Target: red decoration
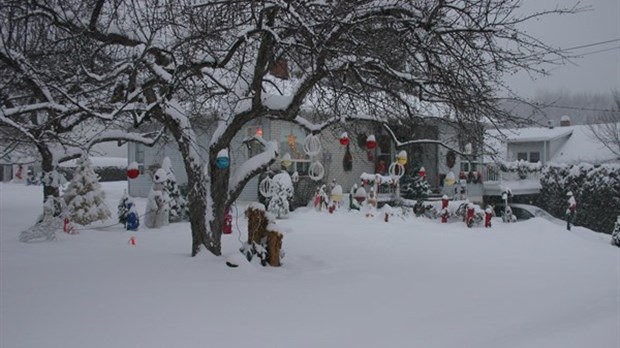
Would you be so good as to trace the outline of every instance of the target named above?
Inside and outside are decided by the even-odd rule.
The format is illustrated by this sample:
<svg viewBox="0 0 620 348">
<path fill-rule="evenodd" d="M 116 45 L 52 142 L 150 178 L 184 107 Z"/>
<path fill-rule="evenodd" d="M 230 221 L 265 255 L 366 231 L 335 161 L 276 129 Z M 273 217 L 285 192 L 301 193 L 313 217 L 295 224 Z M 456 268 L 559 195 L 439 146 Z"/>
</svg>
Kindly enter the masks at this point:
<svg viewBox="0 0 620 348">
<path fill-rule="evenodd" d="M 473 205 L 469 205 L 467 208 L 466 219 L 466 223 L 467 227 L 472 227 L 474 222 L 474 218 L 475 210 Z"/>
<path fill-rule="evenodd" d="M 137 178 L 139 175 L 139 170 L 137 169 L 129 169 L 128 168 L 127 173 L 128 178 L 133 179 Z"/>
<path fill-rule="evenodd" d="M 367 148 L 370 150 L 375 149 L 377 145 L 376 139 L 374 135 L 369 135 L 367 138 Z"/>
<path fill-rule="evenodd" d="M 420 177 L 425 177 L 426 175 L 426 171 L 424 167 L 422 166 L 419 171 L 419 173 L 418 173 Z"/>
<path fill-rule="evenodd" d="M 231 234 L 232 232 L 232 216 L 230 208 L 228 208 L 225 213 L 223 229 L 222 233 L 225 234 Z"/>
<path fill-rule="evenodd" d="M 133 162 L 128 166 L 127 170 L 127 174 L 128 178 L 133 179 L 137 178 L 138 177 L 140 173 L 138 164 L 136 162 Z"/>
<path fill-rule="evenodd" d="M 345 132 L 341 134 L 340 140 L 340 144 L 344 146 L 346 146 L 348 145 L 350 141 L 347 133 Z"/>
<path fill-rule="evenodd" d="M 490 228 L 491 226 L 492 211 L 490 208 L 486 208 L 488 209 L 485 212 L 485 225 L 484 223 L 485 228 Z"/>
</svg>

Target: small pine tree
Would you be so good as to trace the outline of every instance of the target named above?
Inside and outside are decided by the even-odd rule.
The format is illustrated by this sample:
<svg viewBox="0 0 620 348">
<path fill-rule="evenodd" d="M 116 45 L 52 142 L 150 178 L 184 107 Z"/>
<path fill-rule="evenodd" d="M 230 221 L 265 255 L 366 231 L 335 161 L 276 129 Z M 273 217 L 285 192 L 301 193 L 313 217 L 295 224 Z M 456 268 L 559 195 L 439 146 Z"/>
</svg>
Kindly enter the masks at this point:
<svg viewBox="0 0 620 348">
<path fill-rule="evenodd" d="M 272 214 L 278 218 L 287 218 L 290 206 L 288 200 L 293 197 L 294 191 L 292 181 L 290 176 L 286 171 L 281 173 L 277 174 L 272 178 L 271 187 L 272 196 L 269 202 L 267 210 Z"/>
<path fill-rule="evenodd" d="M 169 157 L 165 157 L 162 162 L 161 167 L 166 173 L 167 178 L 164 184 L 164 190 L 168 197 L 168 202 L 170 210 L 169 213 L 169 222 L 177 222 L 185 220 L 188 215 L 187 201 L 182 195 L 176 180 Z"/>
<path fill-rule="evenodd" d="M 111 213 L 104 200 L 106 195 L 101 189 L 98 176 L 93 169 L 90 160 L 85 156 L 78 161 L 78 166 L 68 188 L 63 197 L 67 205 L 70 220 L 85 226 L 96 221 L 104 221 L 111 217 Z"/>
<path fill-rule="evenodd" d="M 129 213 L 129 209 L 127 205 L 128 203 L 132 202 L 132 198 L 128 195 L 126 190 L 125 190 L 123 195 L 120 200 L 118 204 L 118 209 L 117 211 L 119 224 L 120 223 L 124 225 L 127 221 L 127 214 Z"/>
<path fill-rule="evenodd" d="M 401 197 L 406 199 L 417 200 L 425 200 L 429 195 L 431 193 L 429 184 L 425 177 L 421 177 L 417 175 L 404 175 L 400 180 L 400 189 Z"/>
<path fill-rule="evenodd" d="M 611 244 L 616 246 L 619 247 L 620 247 L 620 216 L 618 216 L 614 226 L 614 229 L 611 236 Z"/>
</svg>

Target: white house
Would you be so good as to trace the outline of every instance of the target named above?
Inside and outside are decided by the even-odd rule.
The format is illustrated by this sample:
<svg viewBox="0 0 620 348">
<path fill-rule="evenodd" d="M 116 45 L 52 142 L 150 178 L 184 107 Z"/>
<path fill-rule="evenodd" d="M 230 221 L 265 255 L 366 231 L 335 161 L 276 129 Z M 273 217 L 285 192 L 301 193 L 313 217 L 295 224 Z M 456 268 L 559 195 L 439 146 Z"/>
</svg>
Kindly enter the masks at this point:
<svg viewBox="0 0 620 348">
<path fill-rule="evenodd" d="M 502 130 L 501 133 L 495 130 L 486 132 L 488 136 L 487 146 L 497 150 L 496 158 L 486 158 L 486 178 L 484 184 L 485 195 L 499 195 L 503 187 L 510 187 L 514 194 L 534 194 L 540 192 L 539 173 L 528 173 L 525 178 L 518 177 L 517 173 L 500 173 L 495 163 L 503 162 L 514 163 L 518 161 L 543 165 L 550 163 L 561 164 L 575 164 L 586 162 L 595 165 L 607 163 L 620 163 L 620 159 L 610 150 L 595 138 L 589 125 L 570 125 L 570 120 L 565 115 L 559 127 L 536 127 Z"/>
<path fill-rule="evenodd" d="M 322 182 L 328 183 L 335 179 L 347 193 L 354 184 L 359 183 L 361 174 L 381 172 L 385 174 L 390 163 L 395 161 L 395 154 L 404 148 L 396 149 L 393 140 L 379 123 L 357 121 L 346 126 L 336 125 L 323 131 L 318 135 L 322 148 L 318 155 L 311 157 L 304 153 L 303 146 L 308 132 L 299 125 L 279 120 L 272 120 L 264 118 L 249 124 L 234 138 L 229 151 L 233 171 L 247 159 L 261 151 L 260 143 L 243 141 L 256 135 L 261 136 L 267 140 L 279 142 L 280 159 L 287 154 L 290 155 L 292 164 L 286 169 L 291 174 L 297 171 L 301 178 L 307 178 L 311 162 L 320 161 L 326 170 Z M 130 143 L 128 147 L 128 162 L 138 162 L 140 171 L 138 178 L 129 180 L 129 195 L 146 197 L 152 184 L 151 175 L 165 157 L 170 158 L 178 182 L 183 185 L 187 180 L 182 159 L 174 143 L 157 145 L 149 148 L 139 144 Z M 435 144 L 418 144 L 405 147 L 411 165 L 424 166 L 431 186 L 438 192 L 445 176 L 450 171 L 461 167 L 460 160 L 456 155 L 455 169 L 449 169 L 445 159 L 449 150 Z M 442 123 L 431 120 L 416 130 L 414 138 L 435 139 L 456 146 L 458 144 L 456 131 L 447 127 Z M 239 199 L 243 201 L 258 201 L 258 176 L 247 184 Z M 339 138 L 345 130 L 350 138 L 349 149 L 352 161 L 350 169 L 343 163 L 347 148 L 340 144 Z M 366 140 L 369 135 L 374 135 L 377 140 L 377 147 L 371 151 L 366 148 Z M 200 153 L 207 159 L 207 138 L 201 138 L 200 144 L 196 144 Z M 280 169 L 281 160 L 273 166 Z"/>
</svg>

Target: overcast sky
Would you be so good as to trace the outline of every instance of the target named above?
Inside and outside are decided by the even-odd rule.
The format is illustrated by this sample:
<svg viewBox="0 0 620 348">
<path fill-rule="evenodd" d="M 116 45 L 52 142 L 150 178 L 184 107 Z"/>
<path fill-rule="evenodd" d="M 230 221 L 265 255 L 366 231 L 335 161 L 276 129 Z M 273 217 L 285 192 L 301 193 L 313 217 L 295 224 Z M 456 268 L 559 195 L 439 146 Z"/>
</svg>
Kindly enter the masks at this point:
<svg viewBox="0 0 620 348">
<path fill-rule="evenodd" d="M 574 54 L 584 54 L 583 58 L 577 58 L 573 60 L 574 64 L 569 63 L 563 66 L 552 67 L 552 75 L 548 77 L 539 77 L 534 81 L 526 74 L 519 74 L 506 79 L 512 88 L 521 95 L 527 97 L 533 96 L 539 91 L 564 91 L 574 93 L 609 93 L 613 90 L 620 90 L 620 0 L 580 0 L 580 7 L 589 6 L 591 10 L 572 15 L 556 15 L 544 17 L 537 21 L 528 23 L 524 28 L 528 33 L 555 47 L 568 48 L 612 40 L 617 40 L 609 43 L 574 50 Z M 566 6 L 575 3 L 568 0 L 524 0 L 522 11 L 530 12 L 542 9 L 552 9 L 555 5 Z M 606 52 L 591 53 L 602 50 Z"/>
</svg>

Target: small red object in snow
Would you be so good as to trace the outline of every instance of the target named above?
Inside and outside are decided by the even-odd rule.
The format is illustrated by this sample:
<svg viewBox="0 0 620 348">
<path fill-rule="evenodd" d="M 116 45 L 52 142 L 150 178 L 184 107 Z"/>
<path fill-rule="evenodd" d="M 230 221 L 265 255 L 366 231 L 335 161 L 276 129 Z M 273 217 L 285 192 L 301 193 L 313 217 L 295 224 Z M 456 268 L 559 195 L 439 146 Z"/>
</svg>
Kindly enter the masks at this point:
<svg viewBox="0 0 620 348">
<path fill-rule="evenodd" d="M 230 208 L 228 208 L 225 213 L 223 229 L 222 233 L 225 234 L 231 234 L 232 232 L 232 216 Z"/>
<path fill-rule="evenodd" d="M 130 237 L 130 238 L 128 242 L 130 245 L 135 246 L 137 244 L 135 236 L 134 236 Z"/>
</svg>

